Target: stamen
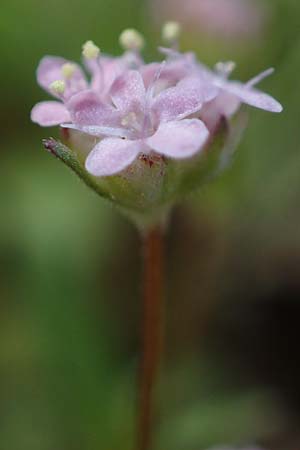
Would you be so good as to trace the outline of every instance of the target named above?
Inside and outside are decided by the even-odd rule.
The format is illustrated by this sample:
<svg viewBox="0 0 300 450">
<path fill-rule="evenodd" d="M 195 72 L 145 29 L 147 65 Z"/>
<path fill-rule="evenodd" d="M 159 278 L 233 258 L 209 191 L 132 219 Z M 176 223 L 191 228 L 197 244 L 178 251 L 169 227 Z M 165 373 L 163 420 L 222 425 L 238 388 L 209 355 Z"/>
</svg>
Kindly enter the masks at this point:
<svg viewBox="0 0 300 450">
<path fill-rule="evenodd" d="M 68 80 L 69 79 L 71 79 L 74 74 L 76 70 L 76 68 L 75 64 L 71 63 L 66 63 L 62 66 L 61 70 L 63 77 Z"/>
<path fill-rule="evenodd" d="M 100 54 L 100 50 L 99 47 L 95 45 L 93 41 L 89 40 L 83 45 L 82 50 L 83 56 L 87 59 L 97 59 Z"/>
<path fill-rule="evenodd" d="M 274 72 L 274 68 L 270 68 L 266 70 L 248 81 L 247 84 L 248 87 L 252 87 L 259 83 L 267 77 L 273 74 Z"/>
<path fill-rule="evenodd" d="M 120 45 L 126 50 L 137 51 L 141 51 L 144 46 L 145 43 L 144 38 L 141 33 L 134 29 L 125 29 L 121 34 L 119 38 Z"/>
<path fill-rule="evenodd" d="M 151 100 L 154 96 L 156 84 L 158 81 L 166 64 L 166 61 L 162 61 L 155 73 L 153 79 L 148 88 L 146 98 L 146 103 L 148 106 Z"/>
<path fill-rule="evenodd" d="M 174 21 L 170 21 L 165 23 L 162 29 L 162 37 L 165 42 L 173 44 L 179 39 L 181 32 L 181 25 L 177 22 Z"/>
<path fill-rule="evenodd" d="M 64 80 L 54 80 L 49 86 L 49 88 L 54 94 L 61 95 L 63 94 L 66 88 L 66 84 Z"/>
<path fill-rule="evenodd" d="M 236 67 L 236 63 L 232 61 L 229 61 L 225 62 L 218 62 L 215 66 L 215 70 L 222 76 L 228 78 L 235 69 Z"/>
</svg>

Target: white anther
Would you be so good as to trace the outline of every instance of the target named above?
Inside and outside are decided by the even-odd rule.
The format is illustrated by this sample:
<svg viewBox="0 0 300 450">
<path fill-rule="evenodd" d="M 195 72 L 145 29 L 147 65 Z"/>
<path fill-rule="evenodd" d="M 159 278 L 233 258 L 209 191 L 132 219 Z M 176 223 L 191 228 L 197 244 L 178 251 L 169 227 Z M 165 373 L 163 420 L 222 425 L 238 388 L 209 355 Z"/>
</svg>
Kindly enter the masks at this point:
<svg viewBox="0 0 300 450">
<path fill-rule="evenodd" d="M 221 75 L 227 77 L 234 71 L 236 67 L 236 63 L 232 61 L 229 61 L 225 62 L 218 62 L 215 66 L 215 70 Z"/>
<path fill-rule="evenodd" d="M 62 65 L 61 72 L 64 78 L 67 79 L 71 79 L 74 74 L 76 70 L 76 68 L 75 64 L 71 63 L 66 63 Z"/>
<path fill-rule="evenodd" d="M 49 89 L 54 93 L 60 95 L 64 93 L 66 86 L 66 84 L 64 80 L 55 80 L 49 85 Z"/>
<path fill-rule="evenodd" d="M 163 40 L 169 43 L 171 43 L 175 41 L 180 37 L 181 31 L 181 26 L 178 22 L 172 21 L 170 21 L 165 23 L 162 29 L 162 36 Z"/>
<path fill-rule="evenodd" d="M 100 54 L 100 50 L 99 47 L 95 45 L 93 41 L 89 40 L 83 45 L 82 50 L 83 56 L 87 59 L 97 59 Z"/>
<path fill-rule="evenodd" d="M 134 29 L 125 29 L 121 34 L 119 38 L 120 45 L 126 50 L 133 50 L 137 51 L 141 50 L 144 46 L 145 40 L 144 42 L 144 38 L 141 33 Z"/>
</svg>

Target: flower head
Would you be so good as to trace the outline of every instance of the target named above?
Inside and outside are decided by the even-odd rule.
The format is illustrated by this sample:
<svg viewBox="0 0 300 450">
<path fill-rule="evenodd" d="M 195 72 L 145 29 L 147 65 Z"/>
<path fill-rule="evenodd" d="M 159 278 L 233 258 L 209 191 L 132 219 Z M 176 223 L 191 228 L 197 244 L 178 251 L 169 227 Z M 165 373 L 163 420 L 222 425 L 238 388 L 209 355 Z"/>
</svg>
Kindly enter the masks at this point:
<svg viewBox="0 0 300 450">
<path fill-rule="evenodd" d="M 67 148 L 51 143 L 47 144 L 53 153 L 60 152 L 61 158 L 75 170 L 91 186 L 101 186 L 101 191 L 120 203 L 143 211 L 174 202 L 177 197 L 203 183 L 209 170 L 210 176 L 220 168 L 219 153 L 226 154 L 228 140 L 232 134 L 231 117 L 237 114 L 242 102 L 272 112 L 279 112 L 283 109 L 276 100 L 255 88 L 257 83 L 272 73 L 274 69 L 269 69 L 245 84 L 228 79 L 235 66 L 232 62 L 218 63 L 212 71 L 199 62 L 193 53 L 182 54 L 177 51 L 179 30 L 179 24 L 170 22 L 164 26 L 164 37 L 171 45 L 171 49 L 160 48 L 165 56 L 165 61 L 145 64 L 140 54 L 144 43 L 141 35 L 134 30 L 125 30 L 119 39 L 126 52 L 120 57 L 104 56 L 92 41 L 87 41 L 83 47 L 84 64 L 91 76 L 89 80 L 80 66 L 63 58 L 48 56 L 42 59 L 37 70 L 38 83 L 57 99 L 39 103 L 33 108 L 31 115 L 33 121 L 43 126 L 60 125 L 63 131 L 64 140 L 70 147 L 70 155 L 66 158 Z"/>
</svg>

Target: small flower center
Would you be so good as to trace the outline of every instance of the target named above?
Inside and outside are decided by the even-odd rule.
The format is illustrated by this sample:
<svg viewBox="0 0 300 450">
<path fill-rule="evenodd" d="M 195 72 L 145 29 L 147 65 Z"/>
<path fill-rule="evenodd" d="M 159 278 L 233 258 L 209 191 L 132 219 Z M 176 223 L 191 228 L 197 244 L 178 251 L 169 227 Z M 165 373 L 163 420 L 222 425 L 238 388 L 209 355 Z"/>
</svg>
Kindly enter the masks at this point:
<svg viewBox="0 0 300 450">
<path fill-rule="evenodd" d="M 140 128 L 140 125 L 138 121 L 138 118 L 135 112 L 129 112 L 122 120 L 121 122 L 122 126 L 127 127 L 133 128 L 137 130 L 141 129 Z"/>
</svg>

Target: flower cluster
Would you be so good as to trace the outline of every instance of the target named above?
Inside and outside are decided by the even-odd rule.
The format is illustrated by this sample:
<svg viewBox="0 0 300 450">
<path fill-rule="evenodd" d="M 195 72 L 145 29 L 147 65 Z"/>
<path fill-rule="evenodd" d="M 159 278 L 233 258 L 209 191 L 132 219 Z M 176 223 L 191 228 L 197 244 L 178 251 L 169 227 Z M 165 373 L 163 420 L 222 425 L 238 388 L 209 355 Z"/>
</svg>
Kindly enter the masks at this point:
<svg viewBox="0 0 300 450">
<path fill-rule="evenodd" d="M 166 180 L 170 181 L 170 171 L 173 185 L 180 186 L 178 182 L 174 182 L 174 161 L 179 160 L 199 161 L 199 156 L 209 153 L 224 121 L 228 127 L 243 103 L 272 112 L 279 112 L 283 109 L 276 100 L 255 88 L 256 84 L 273 71 L 271 68 L 244 84 L 228 80 L 235 65 L 231 62 L 218 63 L 212 71 L 198 61 L 194 53 L 180 53 L 178 49 L 179 25 L 170 21 L 163 28 L 163 38 L 170 46 L 158 48 L 165 58 L 162 62 L 145 63 L 141 55 L 144 39 L 136 30 L 125 30 L 120 37 L 120 42 L 124 49 L 124 55 L 117 57 L 103 55 L 98 47 L 91 41 L 85 43 L 82 50 L 84 66 L 90 75 L 89 80 L 79 65 L 59 57 L 47 56 L 42 59 L 37 70 L 38 84 L 55 97 L 57 101 L 47 101 L 36 104 L 31 113 L 32 120 L 42 126 L 60 125 L 65 142 L 71 147 L 74 155 L 83 161 L 83 171 L 93 178 L 112 178 L 116 175 L 122 179 L 134 178 L 138 180 L 137 190 L 142 186 L 141 179 L 150 177 L 141 170 L 141 161 L 147 170 L 156 167 L 150 176 L 152 184 L 148 198 L 153 198 L 158 185 L 165 190 L 159 200 L 166 201 Z M 181 177 L 184 165 L 175 167 Z M 46 148 L 51 147 L 48 141 Z"/>
</svg>

